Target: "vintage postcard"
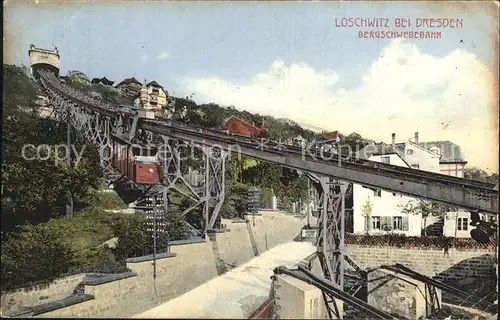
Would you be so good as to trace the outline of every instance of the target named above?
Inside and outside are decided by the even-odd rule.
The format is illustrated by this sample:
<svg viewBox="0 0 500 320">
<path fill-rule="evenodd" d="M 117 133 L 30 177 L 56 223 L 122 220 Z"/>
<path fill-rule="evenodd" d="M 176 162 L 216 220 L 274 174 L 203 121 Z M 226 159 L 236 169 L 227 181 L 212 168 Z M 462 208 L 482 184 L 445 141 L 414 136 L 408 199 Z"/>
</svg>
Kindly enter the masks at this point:
<svg viewBox="0 0 500 320">
<path fill-rule="evenodd" d="M 4 1 L 2 120 L 2 194 L 1 311 L 2 317 L 304 319 L 495 319 L 498 305 L 499 121 L 499 1 L 58 1 L 34 1 Z"/>
</svg>

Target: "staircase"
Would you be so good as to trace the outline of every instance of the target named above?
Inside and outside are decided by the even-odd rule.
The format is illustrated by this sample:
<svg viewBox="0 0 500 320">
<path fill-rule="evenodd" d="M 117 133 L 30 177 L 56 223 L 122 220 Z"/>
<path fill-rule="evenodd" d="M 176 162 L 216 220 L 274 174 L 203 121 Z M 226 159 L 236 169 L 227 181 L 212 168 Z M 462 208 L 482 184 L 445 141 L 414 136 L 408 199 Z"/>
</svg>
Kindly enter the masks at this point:
<svg viewBox="0 0 500 320">
<path fill-rule="evenodd" d="M 426 235 L 429 236 L 436 237 L 443 236 L 444 222 L 444 218 L 440 217 L 442 218 L 438 218 L 435 222 L 431 224 L 426 227 Z"/>
</svg>

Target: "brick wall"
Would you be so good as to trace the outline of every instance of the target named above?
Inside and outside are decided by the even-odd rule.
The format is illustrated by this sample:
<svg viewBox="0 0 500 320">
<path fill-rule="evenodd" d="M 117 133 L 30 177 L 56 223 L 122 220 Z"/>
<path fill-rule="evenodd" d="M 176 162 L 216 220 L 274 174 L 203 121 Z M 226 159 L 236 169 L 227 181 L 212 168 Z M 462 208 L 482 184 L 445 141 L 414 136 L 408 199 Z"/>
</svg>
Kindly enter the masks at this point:
<svg viewBox="0 0 500 320">
<path fill-rule="evenodd" d="M 416 271 L 440 280 L 455 280 L 469 278 L 490 277 L 494 271 L 495 254 L 494 249 L 458 249 L 454 248 L 446 249 L 400 248 L 385 246 L 348 245 L 348 255 L 362 268 L 373 268 L 385 264 L 393 264 L 400 263 Z"/>
</svg>

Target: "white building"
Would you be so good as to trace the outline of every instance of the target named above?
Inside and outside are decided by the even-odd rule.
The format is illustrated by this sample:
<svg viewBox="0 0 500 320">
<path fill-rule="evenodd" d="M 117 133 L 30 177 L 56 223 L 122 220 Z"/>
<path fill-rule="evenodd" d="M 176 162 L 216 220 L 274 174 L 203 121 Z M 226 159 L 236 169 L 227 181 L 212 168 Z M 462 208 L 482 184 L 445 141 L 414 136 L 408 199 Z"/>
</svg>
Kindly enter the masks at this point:
<svg viewBox="0 0 500 320">
<path fill-rule="evenodd" d="M 450 141 L 433 141 L 431 142 L 419 142 L 419 144 L 440 155 L 439 161 L 440 171 L 441 174 L 463 178 L 467 162 L 461 147 Z M 448 212 L 443 221 L 443 235 L 447 237 L 466 238 L 471 237 L 470 231 L 476 227 L 470 225 L 470 212 L 458 209 L 456 212 Z M 418 134 L 415 138 L 418 143 Z"/>
<path fill-rule="evenodd" d="M 383 233 L 393 233 L 404 234 L 408 236 L 420 236 L 421 232 L 424 227 L 423 220 L 420 215 L 410 215 L 402 212 L 402 208 L 413 198 L 394 193 L 381 190 L 368 188 L 355 184 L 353 187 L 353 232 L 374 234 Z M 392 144 L 372 144 L 359 151 L 357 155 L 360 159 L 366 159 L 372 161 L 380 162 L 398 166 L 434 172 L 439 172 L 439 155 L 430 151 L 411 141 L 395 144 L 395 133 L 392 136 Z"/>
<path fill-rule="evenodd" d="M 453 212 L 448 212 L 445 217 L 429 217 L 424 221 L 420 215 L 409 215 L 401 212 L 401 208 L 409 201 L 416 199 L 384 191 L 365 188 L 360 185 L 353 185 L 353 227 L 354 233 L 382 233 L 387 232 L 400 233 L 410 236 L 420 236 L 422 229 L 436 227 L 440 234 L 449 237 L 470 237 L 470 231 L 476 227 L 470 226 L 471 221 L 469 212 L 459 209 Z M 426 171 L 439 173 L 459 177 L 463 177 L 466 162 L 461 147 L 449 141 L 419 142 L 419 136 L 417 131 L 413 139 L 402 143 L 395 143 L 395 134 L 392 135 L 392 144 L 371 144 L 358 152 L 359 158 Z M 365 213 L 367 205 L 368 200 L 372 209 L 369 219 Z"/>
<path fill-rule="evenodd" d="M 460 211 L 456 212 L 447 212 L 447 213 L 444 219 L 443 235 L 447 237 L 451 237 L 464 238 L 470 237 L 470 231 L 475 227 L 470 225 L 470 213 L 466 211 Z"/>
</svg>

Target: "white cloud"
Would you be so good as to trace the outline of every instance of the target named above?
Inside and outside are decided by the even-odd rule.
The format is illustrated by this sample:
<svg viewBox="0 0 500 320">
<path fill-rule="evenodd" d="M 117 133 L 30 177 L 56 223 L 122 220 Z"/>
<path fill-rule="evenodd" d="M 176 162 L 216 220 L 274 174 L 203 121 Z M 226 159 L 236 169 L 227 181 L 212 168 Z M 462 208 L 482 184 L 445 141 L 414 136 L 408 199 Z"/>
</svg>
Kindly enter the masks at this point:
<svg viewBox="0 0 500 320">
<path fill-rule="evenodd" d="M 463 50 L 456 50 L 444 57 L 436 57 L 424 54 L 415 45 L 399 41 L 395 41 L 382 50 L 380 58 L 372 64 L 361 80 L 359 86 L 351 89 L 345 89 L 339 86 L 339 75 L 332 70 L 316 71 L 304 63 L 287 65 L 281 60 L 274 61 L 265 72 L 259 73 L 246 83 L 235 84 L 216 77 L 186 80 L 189 92 L 195 92 L 200 102 L 214 102 L 224 105 L 233 105 L 240 109 L 281 117 L 287 117 L 302 124 L 332 130 L 339 130 L 346 133 L 357 132 L 372 139 L 389 142 L 392 131 L 396 134 L 397 140 L 402 141 L 413 136 L 413 132 L 420 132 L 420 140 L 450 140 L 462 146 L 470 165 L 477 165 L 489 170 L 498 171 L 498 122 L 492 118 L 491 110 L 495 110 L 491 96 L 493 80 L 492 74 L 475 55 Z"/>
<path fill-rule="evenodd" d="M 170 56 L 168 52 L 163 52 L 161 53 L 156 57 L 161 60 L 169 58 L 169 56 Z"/>
</svg>

